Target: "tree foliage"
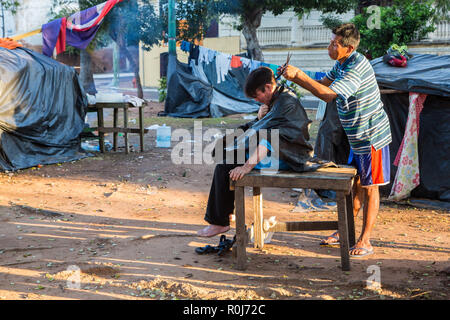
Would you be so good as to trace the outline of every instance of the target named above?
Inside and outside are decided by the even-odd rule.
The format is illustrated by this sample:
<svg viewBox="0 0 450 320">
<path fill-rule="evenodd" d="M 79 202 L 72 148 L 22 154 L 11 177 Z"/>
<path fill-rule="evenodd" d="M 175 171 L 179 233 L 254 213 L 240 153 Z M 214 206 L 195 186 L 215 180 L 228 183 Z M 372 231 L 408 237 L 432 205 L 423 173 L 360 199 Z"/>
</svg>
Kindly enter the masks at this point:
<svg viewBox="0 0 450 320">
<path fill-rule="evenodd" d="M 4 10 L 9 10 L 12 14 L 16 13 L 17 10 L 20 5 L 20 2 L 17 0 L 0 0 L 0 6 L 3 7 Z"/>
<path fill-rule="evenodd" d="M 388 7 L 380 7 L 380 28 L 369 28 L 367 21 L 373 15 L 365 9 L 363 14 L 354 17 L 352 21 L 357 27 L 361 34 L 361 39 L 358 51 L 370 55 L 371 59 L 384 55 L 389 47 L 394 44 L 401 45 L 406 45 L 414 41 L 418 41 L 426 37 L 427 33 L 435 31 L 432 21 L 435 14 L 435 10 L 432 5 L 432 1 L 422 2 L 411 0 L 396 0 L 392 6 Z"/>
<path fill-rule="evenodd" d="M 263 60 L 261 49 L 257 38 L 256 31 L 260 25 L 263 14 L 270 12 L 275 15 L 279 15 L 289 9 L 293 9 L 296 14 L 300 16 L 309 11 L 315 9 L 324 12 L 329 12 L 344 13 L 356 6 L 357 0 L 261 0 L 193 0 L 191 1 L 178 1 L 177 12 L 177 22 L 179 27 L 181 20 L 189 21 L 188 30 L 182 32 L 177 35 L 178 37 L 192 39 L 197 39 L 206 31 L 205 28 L 212 19 L 217 19 L 218 15 L 226 14 L 234 16 L 239 18 L 239 23 L 235 26 L 238 30 L 242 31 L 247 43 L 248 52 L 254 59 Z M 166 4 L 168 0 L 163 0 L 162 3 Z"/>
</svg>

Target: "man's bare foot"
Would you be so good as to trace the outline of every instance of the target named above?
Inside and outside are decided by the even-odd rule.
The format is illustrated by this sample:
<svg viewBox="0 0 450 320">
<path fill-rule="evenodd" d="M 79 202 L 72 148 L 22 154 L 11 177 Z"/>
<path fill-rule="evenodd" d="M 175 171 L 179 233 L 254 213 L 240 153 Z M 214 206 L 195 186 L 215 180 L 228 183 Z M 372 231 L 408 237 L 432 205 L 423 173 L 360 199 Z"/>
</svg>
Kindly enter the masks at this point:
<svg viewBox="0 0 450 320">
<path fill-rule="evenodd" d="M 230 228 L 230 226 L 229 226 L 210 225 L 199 231 L 197 233 L 198 236 L 206 237 L 210 237 L 214 236 L 218 234 L 227 232 Z"/>
<path fill-rule="evenodd" d="M 320 245 L 335 245 L 339 244 L 339 235 L 337 231 L 336 231 L 326 239 L 322 240 L 320 243 Z"/>
<path fill-rule="evenodd" d="M 358 241 L 354 247 L 350 248 L 349 253 L 351 257 L 361 257 L 369 255 L 373 253 L 375 251 L 374 250 L 369 241 L 364 242 L 360 241 Z"/>
</svg>

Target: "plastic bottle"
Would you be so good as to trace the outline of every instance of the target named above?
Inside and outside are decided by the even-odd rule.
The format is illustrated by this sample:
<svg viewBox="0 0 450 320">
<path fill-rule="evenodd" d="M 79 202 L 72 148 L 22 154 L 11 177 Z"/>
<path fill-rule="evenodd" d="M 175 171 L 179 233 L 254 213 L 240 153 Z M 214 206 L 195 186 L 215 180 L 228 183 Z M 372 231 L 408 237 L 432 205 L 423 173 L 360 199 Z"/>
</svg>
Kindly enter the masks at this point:
<svg viewBox="0 0 450 320">
<path fill-rule="evenodd" d="M 158 127 L 157 130 L 156 146 L 159 147 L 165 148 L 169 148 L 171 145 L 171 127 L 164 124 L 163 125 L 163 126 Z"/>
</svg>

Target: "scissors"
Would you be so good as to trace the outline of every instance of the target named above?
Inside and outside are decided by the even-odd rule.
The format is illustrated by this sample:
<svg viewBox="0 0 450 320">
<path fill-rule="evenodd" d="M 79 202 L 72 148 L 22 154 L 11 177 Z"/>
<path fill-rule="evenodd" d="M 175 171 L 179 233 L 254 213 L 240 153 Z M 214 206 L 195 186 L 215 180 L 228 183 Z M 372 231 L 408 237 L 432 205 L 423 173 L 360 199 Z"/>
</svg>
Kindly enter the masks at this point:
<svg viewBox="0 0 450 320">
<path fill-rule="evenodd" d="M 280 71 L 276 77 L 276 80 L 280 80 L 279 79 L 284 72 L 286 68 L 289 63 L 290 59 L 292 55 L 289 51 L 287 57 L 286 61 L 281 67 Z"/>
</svg>

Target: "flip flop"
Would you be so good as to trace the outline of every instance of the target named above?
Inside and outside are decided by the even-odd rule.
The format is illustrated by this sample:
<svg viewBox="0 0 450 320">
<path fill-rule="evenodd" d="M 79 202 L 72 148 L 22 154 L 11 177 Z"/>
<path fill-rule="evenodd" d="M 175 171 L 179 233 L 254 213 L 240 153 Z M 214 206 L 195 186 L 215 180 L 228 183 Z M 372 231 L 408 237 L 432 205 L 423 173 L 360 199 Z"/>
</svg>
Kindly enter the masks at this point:
<svg viewBox="0 0 450 320">
<path fill-rule="evenodd" d="M 217 253 L 219 250 L 219 248 L 208 245 L 207 245 L 203 247 L 197 247 L 195 250 L 196 253 L 198 254 L 202 254 Z"/>
<path fill-rule="evenodd" d="M 227 240 L 225 235 L 222 235 L 220 239 L 219 246 L 218 245 L 219 252 L 218 250 L 218 255 L 221 256 L 227 252 L 231 249 L 236 240 L 236 236 L 234 236 L 232 240 L 228 239 Z"/>
<path fill-rule="evenodd" d="M 329 242 L 331 243 L 326 242 L 326 239 L 322 240 L 320 243 L 321 246 L 339 245 L 340 245 L 339 239 L 340 238 L 336 236 L 337 232 L 336 232 L 326 238 L 332 238 L 336 240 L 336 242 Z"/>
<path fill-rule="evenodd" d="M 358 258 L 373 254 L 374 252 L 373 248 L 370 250 L 362 247 L 360 248 L 353 247 L 348 251 L 352 252 L 350 251 L 357 249 L 364 251 L 363 252 L 362 254 L 352 254 L 350 253 L 350 257 L 357 258 Z"/>
</svg>

